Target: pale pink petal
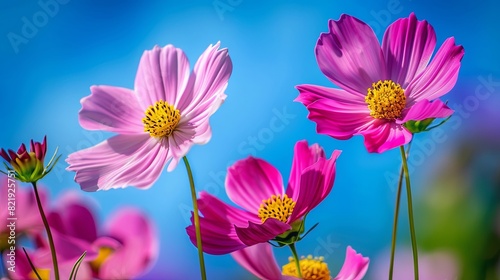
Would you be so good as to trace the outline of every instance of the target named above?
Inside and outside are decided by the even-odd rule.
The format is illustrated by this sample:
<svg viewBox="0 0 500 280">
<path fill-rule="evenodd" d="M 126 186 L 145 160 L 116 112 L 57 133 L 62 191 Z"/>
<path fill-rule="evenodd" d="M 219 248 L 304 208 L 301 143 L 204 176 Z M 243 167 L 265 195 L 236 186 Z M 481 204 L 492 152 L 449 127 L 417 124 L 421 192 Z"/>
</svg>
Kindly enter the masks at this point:
<svg viewBox="0 0 500 280">
<path fill-rule="evenodd" d="M 161 100 L 165 101 L 173 105 L 180 110 L 178 101 L 183 94 L 191 91 L 190 84 L 190 75 L 189 62 L 183 51 L 171 45 L 168 45 L 162 48 L 155 46 L 152 50 L 148 50 L 144 52 L 141 58 L 137 72 L 135 82 L 135 89 L 141 102 L 143 110 Z"/>
<path fill-rule="evenodd" d="M 247 159 L 237 161 L 234 165 L 229 168 L 226 179 L 226 192 L 229 198 L 235 203 L 248 211 L 256 214 L 263 200 L 267 200 L 274 195 L 284 195 L 284 189 L 281 175 L 276 168 L 264 160 L 252 157 L 245 158 Z"/>
<path fill-rule="evenodd" d="M 436 36 L 433 27 L 426 21 L 418 21 L 413 12 L 408 18 L 399 19 L 390 25 L 385 32 L 382 44 L 382 47 L 387 65 L 387 69 L 390 79 L 395 82 L 400 84 L 402 88 L 406 88 L 410 82 L 424 70 L 430 60 L 436 44 Z"/>
<path fill-rule="evenodd" d="M 307 141 L 303 140 L 296 143 L 294 149 L 294 154 L 288 185 L 286 191 L 287 194 L 295 192 L 295 188 L 298 188 L 300 184 L 300 178 L 304 170 L 315 163 L 321 158 L 325 158 L 325 154 L 322 148 L 318 144 L 314 144 L 309 147 Z"/>
<path fill-rule="evenodd" d="M 343 103 L 329 99 L 320 99 L 308 106 L 309 113 L 308 118 L 317 124 L 317 132 L 321 134 L 326 134 L 336 139 L 343 140 L 349 139 L 363 129 L 368 126 L 375 120 L 370 116 L 368 107 L 354 104 Z"/>
<path fill-rule="evenodd" d="M 369 258 L 363 256 L 355 251 L 352 247 L 348 246 L 346 252 L 346 257 L 343 265 L 338 275 L 332 280 L 362 280 L 367 271 L 369 264 Z"/>
<path fill-rule="evenodd" d="M 330 99 L 341 103 L 350 104 L 355 104 L 359 106 L 363 106 L 367 107 L 365 100 L 366 93 L 363 94 L 359 93 L 351 93 L 347 91 L 340 89 L 330 88 L 321 86 L 304 84 L 296 86 L 297 90 L 299 90 L 299 96 L 293 101 L 297 101 L 303 103 L 306 107 L 318 100 L 323 99 Z"/>
<path fill-rule="evenodd" d="M 416 121 L 423 120 L 429 118 L 444 118 L 449 116 L 455 112 L 451 109 L 444 103 L 441 100 L 437 99 L 432 102 L 426 99 L 425 99 L 418 102 L 408 109 L 408 111 L 403 113 L 403 119 L 396 121 L 401 124 L 411 120 Z"/>
<path fill-rule="evenodd" d="M 192 110 L 201 111 L 207 111 L 209 116 L 215 112 L 223 102 L 226 97 L 224 92 L 227 86 L 229 78 L 232 72 L 232 62 L 227 49 L 219 49 L 221 43 L 217 42 L 214 46 L 210 45 L 199 58 L 194 67 L 192 75 L 194 80 L 192 90 L 184 94 L 178 101 L 178 107 L 181 111 L 181 114 L 190 114 Z"/>
<path fill-rule="evenodd" d="M 235 226 L 237 236 L 245 245 L 250 246 L 260 243 L 267 242 L 273 239 L 277 236 L 291 229 L 290 225 L 273 218 L 269 218 L 263 223 L 257 223 L 249 222 L 247 227 L 241 227 Z"/>
<path fill-rule="evenodd" d="M 401 125 L 394 122 L 388 122 L 383 120 L 379 120 L 375 123 L 368 129 L 360 132 L 364 137 L 364 143 L 369 153 L 382 153 L 386 151 L 409 143 L 412 138 L 412 134 L 405 128 Z"/>
<path fill-rule="evenodd" d="M 329 32 L 320 34 L 316 47 L 316 56 L 318 64 L 321 70 L 333 83 L 350 92 L 357 93 L 366 94 L 367 90 L 373 83 L 387 78 L 386 68 L 382 51 L 379 43 L 373 31 L 368 25 L 356 18 L 348 15 L 343 14 L 338 21 L 329 20 Z"/>
<path fill-rule="evenodd" d="M 76 171 L 75 181 L 80 184 L 81 188 L 86 191 L 107 190 L 113 188 L 123 188 L 129 186 L 134 186 L 140 188 L 149 188 L 159 177 L 166 162 L 173 157 L 167 146 L 156 139 L 152 138 L 148 135 L 117 135 L 93 147 L 82 150 L 69 155 L 67 161 L 70 165 L 67 169 L 71 171 Z"/>
<path fill-rule="evenodd" d="M 300 219 L 318 205 L 322 201 L 323 201 L 330 192 L 334 184 L 336 161 L 341 152 L 336 149 L 331 155 L 330 159 L 320 158 L 313 164 L 304 169 L 301 174 L 299 187 L 294 189 L 293 192 L 286 192 L 296 203 L 292 214 L 289 219 L 290 223 Z"/>
<path fill-rule="evenodd" d="M 133 91 L 124 88 L 108 86 L 92 86 L 90 95 L 81 100 L 82 107 L 79 113 L 79 122 L 82 127 L 89 130 L 102 130 L 124 134 L 145 134 L 142 120 L 145 116 L 145 111 L 140 105 L 136 95 Z"/>
<path fill-rule="evenodd" d="M 406 91 L 406 94 L 409 98 L 406 103 L 410 104 L 424 99 L 433 100 L 449 92 L 454 86 L 457 80 L 462 58 L 464 54 L 464 50 L 462 46 L 457 46 L 453 37 L 446 40 L 440 48 L 426 69 L 410 83 Z"/>
<path fill-rule="evenodd" d="M 223 202 L 216 197 L 202 191 L 199 196 L 198 203 L 202 217 L 200 217 L 201 233 L 203 244 L 203 251 L 210 254 L 226 254 L 240 249 L 246 247 L 239 239 L 235 230 L 234 225 L 247 226 L 248 221 L 261 222 L 257 215 L 229 205 Z M 193 217 L 191 217 L 191 225 L 185 228 L 192 242 L 196 247 L 196 238 Z"/>
<path fill-rule="evenodd" d="M 148 217 L 144 213 L 132 208 L 121 208 L 107 223 L 106 228 L 106 235 L 114 238 L 122 243 L 121 247 L 110 255 L 104 262 L 99 270 L 99 278 L 104 279 L 132 279 L 144 274 L 155 261 L 158 254 L 158 237 L 154 225 Z"/>
<path fill-rule="evenodd" d="M 241 266 L 260 279 L 277 280 L 281 280 L 281 271 L 279 267 L 275 260 L 271 245 L 267 243 L 260 243 L 231 253 L 231 255 Z"/>
</svg>

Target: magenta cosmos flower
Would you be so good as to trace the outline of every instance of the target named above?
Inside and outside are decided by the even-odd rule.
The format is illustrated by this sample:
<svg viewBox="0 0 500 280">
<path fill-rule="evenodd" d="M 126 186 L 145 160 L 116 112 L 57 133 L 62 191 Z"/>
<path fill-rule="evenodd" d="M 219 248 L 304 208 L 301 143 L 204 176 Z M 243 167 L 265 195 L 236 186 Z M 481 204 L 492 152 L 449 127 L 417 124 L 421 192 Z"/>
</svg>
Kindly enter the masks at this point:
<svg viewBox="0 0 500 280">
<path fill-rule="evenodd" d="M 288 263 L 279 268 L 274 256 L 271 245 L 266 243 L 260 243 L 232 253 L 231 256 L 243 267 L 257 277 L 261 279 L 272 280 L 280 280 L 289 279 L 287 280 L 299 279 L 295 261 L 291 257 Z M 303 280 L 359 280 L 363 278 L 369 266 L 369 259 L 359 254 L 348 245 L 346 252 L 346 257 L 343 265 L 337 276 L 332 277 L 327 264 L 322 257 L 316 257 L 310 256 L 304 257 L 299 260 Z"/>
<path fill-rule="evenodd" d="M 140 61 L 136 77 L 134 90 L 109 86 L 91 86 L 91 95 L 82 99 L 82 108 L 79 114 L 79 122 L 83 128 L 91 130 L 103 130 L 119 134 L 93 147 L 70 154 L 67 161 L 70 165 L 67 170 L 76 171 L 75 181 L 86 191 L 104 190 L 129 186 L 148 188 L 158 179 L 165 165 L 169 162 L 168 171 L 172 171 L 193 144 L 206 144 L 212 136 L 208 118 L 219 108 L 226 96 L 224 92 L 232 71 L 232 64 L 227 49 L 220 49 L 218 43 L 214 46 L 210 45 L 197 61 L 191 74 L 187 57 L 182 50 L 170 45 L 163 48 L 155 47 L 149 51 L 145 51 Z"/>
<path fill-rule="evenodd" d="M 226 191 L 229 198 L 243 209 L 232 206 L 205 192 L 201 192 L 198 202 L 203 215 L 200 219 L 201 234 L 204 252 L 211 254 L 226 254 L 259 243 L 271 240 L 301 225 L 302 219 L 330 193 L 334 182 L 336 160 L 341 151 L 334 151 L 330 159 L 326 158 L 323 150 L 319 145 L 315 144 L 309 147 L 306 141 L 299 141 L 295 146 L 294 156 L 288 186 L 285 193 L 282 177 L 278 170 L 266 161 L 252 157 L 239 161 L 229 168 L 226 180 Z M 191 240 L 196 245 L 195 229 L 193 225 L 186 228 Z"/>
<path fill-rule="evenodd" d="M 355 135 L 363 135 L 367 151 L 379 153 L 409 143 L 413 134 L 403 125 L 409 121 L 418 121 L 430 118 L 444 118 L 454 113 L 443 102 L 437 99 L 451 90 L 456 82 L 464 51 L 463 47 L 455 45 L 454 37 L 447 38 L 430 62 L 436 43 L 436 36 L 432 26 L 425 21 L 418 21 L 413 12 L 409 17 L 400 19 L 389 26 L 384 35 L 381 47 L 371 28 L 363 22 L 349 15 L 342 15 L 338 21 L 329 20 L 329 32 L 320 34 L 315 50 L 317 61 L 322 73 L 342 89 L 335 89 L 312 85 L 302 85 L 296 86 L 300 93 L 296 100 L 303 103 L 309 111 L 308 118 L 317 123 L 317 132 L 342 140 L 348 139 Z"/>
</svg>

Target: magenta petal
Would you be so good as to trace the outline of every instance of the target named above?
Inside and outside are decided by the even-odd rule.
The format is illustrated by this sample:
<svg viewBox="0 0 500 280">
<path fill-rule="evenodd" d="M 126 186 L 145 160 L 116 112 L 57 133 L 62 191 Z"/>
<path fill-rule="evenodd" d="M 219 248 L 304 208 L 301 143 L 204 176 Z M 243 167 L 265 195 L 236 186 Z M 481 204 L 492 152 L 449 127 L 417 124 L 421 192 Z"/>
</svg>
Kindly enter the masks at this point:
<svg viewBox="0 0 500 280">
<path fill-rule="evenodd" d="M 92 243 L 97 237 L 97 227 L 95 218 L 91 210 L 92 207 L 82 199 L 82 197 L 75 193 L 67 193 L 57 201 L 57 212 L 52 214 L 57 214 L 60 223 L 51 222 L 51 227 L 55 228 L 66 235 Z"/>
<path fill-rule="evenodd" d="M 157 101 L 162 100 L 174 105 L 178 109 L 180 109 L 175 100 L 179 100 L 186 90 L 190 91 L 189 86 L 190 75 L 189 62 L 183 51 L 171 45 L 168 45 L 162 48 L 155 46 L 152 50 L 148 50 L 143 53 L 138 68 L 135 81 L 135 89 L 141 102 L 143 109 L 155 104 Z"/>
<path fill-rule="evenodd" d="M 373 83 L 387 78 L 386 68 L 383 54 L 378 41 L 373 31 L 368 25 L 354 17 L 343 14 L 338 21 L 329 20 L 329 32 L 321 34 L 318 40 L 315 51 L 318 64 L 321 70 L 333 83 L 350 92 L 365 94 Z"/>
<path fill-rule="evenodd" d="M 433 53 L 436 43 L 436 36 L 433 27 L 426 21 L 418 21 L 413 13 L 407 18 L 399 19 L 390 25 L 385 32 L 383 40 L 382 47 L 387 64 L 389 76 L 392 80 L 400 84 L 405 89 L 409 83 L 425 69 Z"/>
<path fill-rule="evenodd" d="M 266 242 L 273 239 L 277 236 L 291 229 L 291 226 L 276 219 L 268 218 L 264 223 L 260 224 L 250 222 L 246 228 L 235 226 L 237 236 L 245 245 L 250 246 L 260 243 Z"/>
<path fill-rule="evenodd" d="M 369 264 L 369 258 L 363 256 L 355 251 L 352 247 L 348 246 L 346 251 L 346 255 L 344 263 L 339 273 L 333 280 L 362 280 L 367 271 Z"/>
<path fill-rule="evenodd" d="M 257 215 L 229 205 L 221 201 L 220 199 L 205 192 L 201 192 L 199 196 L 198 203 L 201 214 L 200 221 L 203 245 L 204 252 L 211 254 L 226 254 L 240 249 L 246 247 L 239 239 L 234 229 L 234 225 L 247 226 L 248 221 L 261 222 Z M 196 246 L 196 239 L 193 218 L 191 218 L 192 225 L 186 229 L 192 243 Z"/>
<path fill-rule="evenodd" d="M 425 99 L 432 100 L 438 98 L 451 90 L 455 84 L 457 80 L 462 58 L 464 54 L 464 50 L 462 46 L 457 46 L 453 37 L 447 39 L 442 45 L 431 62 L 423 72 L 412 81 L 410 83 L 406 91 L 406 95 L 411 99 L 406 101 L 407 103 L 416 102 Z"/>
<path fill-rule="evenodd" d="M 191 114 L 196 111 L 195 116 L 201 112 L 207 111 L 209 116 L 215 112 L 227 97 L 224 92 L 227 86 L 229 78 L 232 72 L 232 62 L 229 56 L 227 49 L 219 49 L 221 43 L 217 42 L 214 46 L 210 45 L 199 58 L 194 67 L 193 72 L 194 83 L 191 91 L 183 95 L 179 100 L 179 108 L 183 114 Z"/>
<path fill-rule="evenodd" d="M 281 175 L 276 168 L 264 160 L 252 157 L 245 158 L 247 159 L 237 161 L 234 165 L 229 168 L 226 180 L 226 193 L 231 200 L 238 205 L 251 212 L 256 214 L 263 200 L 271 198 L 274 195 L 284 195 L 284 189 Z"/>
<path fill-rule="evenodd" d="M 444 103 L 441 100 L 437 99 L 431 102 L 431 101 L 425 99 L 418 102 L 411 107 L 409 109 L 405 114 L 402 120 L 397 122 L 402 124 L 410 120 L 415 121 L 423 120 L 429 118 L 444 118 L 449 116 L 455 112 L 451 109 Z"/>
<path fill-rule="evenodd" d="M 231 253 L 231 256 L 244 268 L 260 279 L 277 280 L 281 280 L 281 271 L 277 264 L 272 250 L 272 246 L 267 243 L 260 243 Z"/>
<path fill-rule="evenodd" d="M 329 159 L 319 158 L 317 162 L 303 170 L 300 179 L 299 188 L 293 189 L 294 193 L 289 193 L 296 203 L 289 221 L 293 222 L 301 218 L 314 208 L 322 201 L 323 201 L 330 192 L 334 184 L 336 161 L 341 152 L 337 150 L 335 150 Z"/>
<path fill-rule="evenodd" d="M 205 253 L 216 255 L 226 254 L 245 248 L 246 246 L 237 236 L 234 226 L 230 221 L 222 219 L 222 220 L 218 217 L 200 217 L 200 222 L 202 242 L 202 248 Z M 186 231 L 193 245 L 197 246 L 193 215 L 191 218 L 191 225 L 186 228 Z"/>
<path fill-rule="evenodd" d="M 330 99 L 320 99 L 308 106 L 309 113 L 308 118 L 317 124 L 317 132 L 321 134 L 325 134 L 340 140 L 346 140 L 351 138 L 355 134 L 362 130 L 373 122 L 373 118 L 370 116 L 369 111 L 366 105 L 363 106 L 352 104 L 338 102 Z"/>
<path fill-rule="evenodd" d="M 293 101 L 297 101 L 303 103 L 306 107 L 318 100 L 323 99 L 330 99 L 341 103 L 361 105 L 367 107 L 365 100 L 365 94 L 357 93 L 353 93 L 340 89 L 331 88 L 320 86 L 303 84 L 295 87 L 299 90 L 299 96 Z"/>
<path fill-rule="evenodd" d="M 117 135 L 93 147 L 78 151 L 69 155 L 67 161 L 70 165 L 67 169 L 71 171 L 76 171 L 75 181 L 80 184 L 81 188 L 86 191 L 107 190 L 113 188 L 123 188 L 129 186 L 134 186 L 140 188 L 148 188 L 158 179 L 165 164 L 172 156 L 167 147 L 148 135 Z"/>
<path fill-rule="evenodd" d="M 158 254 L 158 237 L 154 225 L 144 213 L 132 208 L 121 208 L 108 222 L 106 226 L 106 235 L 120 241 L 122 244 L 102 265 L 99 270 L 99 279 L 130 279 L 135 278 L 146 272 L 156 259 Z"/>
<path fill-rule="evenodd" d="M 82 127 L 89 130 L 102 130 L 124 134 L 145 134 L 142 119 L 145 115 L 145 111 L 141 107 L 137 98 L 134 92 L 128 89 L 118 87 L 104 86 L 91 86 L 91 94 L 81 100 L 82 108 L 79 113 L 79 121 Z"/>
<path fill-rule="evenodd" d="M 360 132 L 364 137 L 364 142 L 368 152 L 375 153 L 382 153 L 388 150 L 407 144 L 412 138 L 412 134 L 405 128 L 401 125 L 393 122 L 377 121 L 379 122 L 373 124 L 371 128 L 364 131 Z"/>
<path fill-rule="evenodd" d="M 300 178 L 304 170 L 315 163 L 321 158 L 325 158 L 325 154 L 322 148 L 318 144 L 314 144 L 309 147 L 307 141 L 303 140 L 296 143 L 294 149 L 294 155 L 290 174 L 289 181 L 286 191 L 287 194 L 294 193 L 296 188 L 298 188 L 300 184 Z"/>
</svg>

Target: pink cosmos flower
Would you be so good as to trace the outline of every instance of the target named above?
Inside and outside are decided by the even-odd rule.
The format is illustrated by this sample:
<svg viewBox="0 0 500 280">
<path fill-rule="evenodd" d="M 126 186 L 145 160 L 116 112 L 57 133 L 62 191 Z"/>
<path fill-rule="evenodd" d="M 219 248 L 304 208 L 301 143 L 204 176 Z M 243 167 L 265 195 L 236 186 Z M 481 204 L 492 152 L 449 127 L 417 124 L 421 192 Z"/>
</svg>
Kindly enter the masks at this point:
<svg viewBox="0 0 500 280">
<path fill-rule="evenodd" d="M 280 270 L 273 253 L 271 245 L 266 243 L 260 243 L 231 253 L 231 255 L 239 264 L 258 278 L 269 280 L 300 279 L 297 274 L 295 261 L 291 258 L 287 264 Z M 346 252 L 345 262 L 336 277 L 332 277 L 327 265 L 321 257 L 315 257 L 309 256 L 306 258 L 302 258 L 299 262 L 301 269 L 302 279 L 309 280 L 309 279 L 324 280 L 330 279 L 337 280 L 359 280 L 363 278 L 369 266 L 369 259 L 359 254 L 348 245 Z"/>
<path fill-rule="evenodd" d="M 198 202 L 203 215 L 200 219 L 201 234 L 204 252 L 211 254 L 226 254 L 256 244 L 268 241 L 292 229 L 296 230 L 302 223 L 302 219 L 328 195 L 333 186 L 335 175 L 335 163 L 341 151 L 334 151 L 330 159 L 326 159 L 323 149 L 317 143 L 309 147 L 306 141 L 299 141 L 295 146 L 294 156 L 288 186 L 285 193 L 281 173 L 266 161 L 252 157 L 239 161 L 229 168 L 226 180 L 226 191 L 230 199 L 242 209 L 226 204 L 217 198 L 205 192 L 201 192 Z M 186 228 L 191 240 L 196 245 L 194 225 Z"/>
<path fill-rule="evenodd" d="M 226 96 L 224 92 L 232 71 L 232 64 L 227 49 L 220 49 L 218 43 L 214 46 L 210 45 L 197 61 L 191 74 L 188 60 L 183 51 L 171 45 L 161 48 L 156 46 L 151 50 L 145 51 L 140 61 L 136 77 L 134 90 L 109 86 L 91 86 L 91 95 L 82 99 L 82 108 L 79 114 L 79 122 L 83 128 L 91 130 L 103 130 L 119 134 L 95 146 L 69 155 L 67 161 L 70 165 L 67 170 L 76 171 L 75 181 L 86 191 L 104 190 L 129 186 L 148 188 L 158 179 L 165 165 L 169 162 L 168 171 L 172 171 L 193 144 L 206 144 L 212 136 L 208 118 L 219 108 Z"/>
<path fill-rule="evenodd" d="M 157 256 L 158 240 L 154 226 L 144 214 L 135 209 L 129 208 L 122 208 L 111 218 L 107 220 L 103 230 L 99 230 L 94 215 L 88 203 L 75 194 L 67 194 L 58 201 L 58 207 L 47 216 L 53 233 L 62 279 L 68 279 L 74 264 L 84 251 L 88 252 L 80 267 L 77 279 L 128 279 L 135 278 L 145 273 L 155 261 Z M 53 279 L 52 266 L 49 248 L 46 242 L 37 242 L 38 247 L 28 252 L 38 272 L 46 279 Z M 27 261 L 23 256 L 17 273 L 12 275 L 15 279 L 37 279 Z"/>
<path fill-rule="evenodd" d="M 413 134 L 403 125 L 409 121 L 418 121 L 430 118 L 443 118 L 449 116 L 454 112 L 438 99 L 451 90 L 456 82 L 464 51 L 463 47 L 455 45 L 454 37 L 447 38 L 430 62 L 436 43 L 436 36 L 432 26 L 425 21 L 418 21 L 413 13 L 407 18 L 399 19 L 388 27 L 380 45 L 372 29 L 365 23 L 349 15 L 342 15 L 338 21 L 329 20 L 329 32 L 320 34 L 315 50 L 317 61 L 322 73 L 342 89 L 335 89 L 312 85 L 302 85 L 296 86 L 300 93 L 296 101 L 302 102 L 309 111 L 308 118 L 317 123 L 317 132 L 342 140 L 348 139 L 355 135 L 363 135 L 367 151 L 379 153 L 409 143 Z"/>
</svg>

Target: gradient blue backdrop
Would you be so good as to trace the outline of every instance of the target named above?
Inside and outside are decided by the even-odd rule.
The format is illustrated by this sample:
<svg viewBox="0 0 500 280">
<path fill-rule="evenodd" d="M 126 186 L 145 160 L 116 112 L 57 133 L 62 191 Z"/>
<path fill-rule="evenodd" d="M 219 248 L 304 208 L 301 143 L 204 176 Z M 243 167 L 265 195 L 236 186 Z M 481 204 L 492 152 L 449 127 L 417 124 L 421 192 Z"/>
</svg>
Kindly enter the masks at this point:
<svg viewBox="0 0 500 280">
<path fill-rule="evenodd" d="M 381 155 L 366 153 L 361 136 L 342 142 L 315 133 L 315 124 L 306 118 L 307 112 L 303 105 L 292 101 L 297 95 L 296 85 L 305 83 L 332 86 L 318 69 L 314 54 L 314 47 L 319 34 L 327 30 L 327 19 L 338 19 L 342 13 L 351 14 L 372 25 L 379 39 L 390 22 L 415 12 L 418 18 L 428 20 L 435 28 L 439 45 L 451 35 L 466 48 L 457 86 L 446 98 L 451 106 L 462 106 L 484 79 L 500 80 L 499 55 L 498 1 L 455 1 L 451 2 L 398 0 L 382 1 L 251 1 L 84 1 L 72 0 L 58 6 L 58 10 L 44 20 L 38 13 L 43 10 L 38 1 L 14 1 L 0 2 L 1 104 L 1 147 L 17 148 L 20 143 L 48 135 L 50 153 L 58 146 L 64 158 L 70 153 L 96 144 L 110 136 L 106 133 L 83 130 L 78 123 L 77 114 L 80 108 L 80 99 L 88 95 L 90 85 L 101 84 L 132 88 L 138 63 L 143 51 L 157 45 L 173 44 L 186 52 L 192 65 L 208 45 L 220 41 L 222 47 L 228 48 L 234 67 L 227 91 L 228 99 L 211 119 L 213 137 L 207 145 L 194 147 L 189 154 L 198 190 L 206 190 L 228 201 L 223 185 L 226 168 L 233 162 L 250 154 L 264 158 L 273 164 L 288 178 L 294 143 L 301 139 L 320 143 L 329 154 L 335 149 L 344 150 L 337 164 L 337 178 L 331 195 L 309 215 L 310 224 L 319 221 L 319 226 L 298 246 L 299 254 L 323 254 L 334 272 L 340 268 L 347 244 L 373 258 L 390 244 L 395 188 L 386 180 L 387 172 L 396 173 L 400 165 L 399 151 L 393 150 Z M 75 190 L 98 202 L 101 222 L 114 211 L 125 205 L 133 205 L 148 213 L 155 223 L 161 238 L 159 260 L 143 279 L 155 279 L 167 276 L 173 279 L 189 279 L 198 277 L 197 253 L 185 234 L 191 204 L 185 168 L 181 165 L 172 173 L 165 172 L 151 189 L 143 191 L 132 188 L 92 193 L 81 192 L 73 179 L 74 174 L 64 170 L 67 165 L 62 159 L 54 171 L 42 181 L 49 187 L 53 199 L 68 190 Z M 412 175 L 417 198 L 438 164 L 446 164 L 440 158 L 464 126 L 457 129 L 444 125 L 448 138 L 447 142 L 438 144 L 435 152 L 428 153 Z M 235 279 L 250 276 L 228 256 L 207 256 L 208 276 L 213 279 Z M 494 94 L 468 117 L 462 117 L 463 123 L 469 126 L 499 117 L 497 93 L 500 89 L 498 83 L 492 87 Z M 37 19 L 39 27 L 21 42 L 11 43 L 12 33 L 23 37 L 24 18 L 31 22 Z M 399 242 L 408 243 L 406 215 L 403 209 Z M 288 249 L 275 251 L 282 264 L 288 256 Z M 226 10 L 217 10 L 213 3 L 226 3 Z M 486 117 L 473 117 L 479 111 L 487 113 Z M 277 118 L 280 125 L 278 129 L 270 123 Z M 258 146 L 250 142 L 252 138 L 258 139 Z M 280 119 L 282 114 L 288 114 L 288 118 Z"/>
</svg>

